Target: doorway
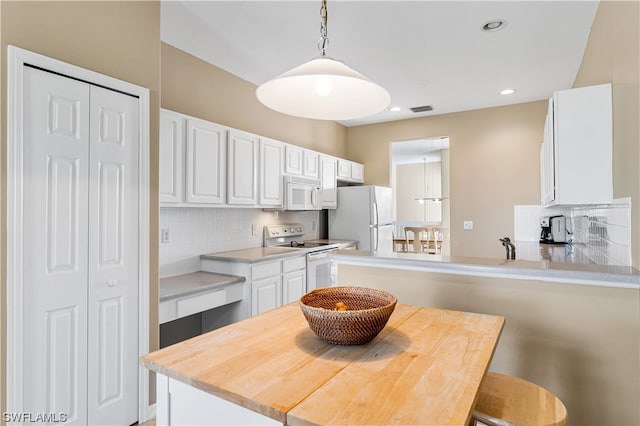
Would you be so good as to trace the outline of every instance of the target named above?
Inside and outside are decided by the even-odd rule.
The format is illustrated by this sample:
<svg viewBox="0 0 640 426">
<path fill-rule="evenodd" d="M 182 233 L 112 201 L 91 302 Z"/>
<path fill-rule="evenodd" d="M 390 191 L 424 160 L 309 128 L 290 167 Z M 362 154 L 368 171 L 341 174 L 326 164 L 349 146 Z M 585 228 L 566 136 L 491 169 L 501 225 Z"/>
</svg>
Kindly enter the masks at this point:
<svg viewBox="0 0 640 426">
<path fill-rule="evenodd" d="M 441 249 L 437 254 L 450 255 L 450 218 L 449 155 L 449 137 L 444 136 L 391 142 L 391 185 L 393 189 L 394 223 L 394 236 L 398 239 L 404 238 L 404 227 L 425 227 L 437 230 L 441 235 Z"/>
</svg>

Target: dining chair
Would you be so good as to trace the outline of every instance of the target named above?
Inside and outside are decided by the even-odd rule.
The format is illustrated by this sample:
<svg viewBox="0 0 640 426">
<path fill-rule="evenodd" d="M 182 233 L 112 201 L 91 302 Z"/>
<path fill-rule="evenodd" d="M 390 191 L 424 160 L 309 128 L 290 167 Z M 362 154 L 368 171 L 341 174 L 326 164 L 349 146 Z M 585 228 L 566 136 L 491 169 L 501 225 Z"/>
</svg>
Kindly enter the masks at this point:
<svg viewBox="0 0 640 426">
<path fill-rule="evenodd" d="M 478 422 L 490 426 L 523 425 L 521 426 L 538 425 L 561 426 L 566 424 L 567 413 L 564 405 L 560 399 L 545 389 L 531 382 L 512 376 L 497 373 L 489 372 L 481 384 L 475 409 L 472 414 L 470 425 L 474 425 Z"/>
<path fill-rule="evenodd" d="M 427 241 L 426 249 L 427 253 L 437 254 L 439 250 L 441 253 L 441 233 L 439 228 L 432 228 L 429 233 Z"/>
<path fill-rule="evenodd" d="M 412 244 L 413 248 L 413 252 L 419 253 L 424 252 L 423 244 L 420 235 L 422 233 L 424 233 L 428 240 L 429 233 L 429 229 L 426 227 L 404 227 L 405 238 L 406 240 L 407 250 Z M 408 232 L 410 232 L 414 235 L 412 239 L 409 238 Z M 412 240 L 412 243 L 409 242 Z"/>
</svg>

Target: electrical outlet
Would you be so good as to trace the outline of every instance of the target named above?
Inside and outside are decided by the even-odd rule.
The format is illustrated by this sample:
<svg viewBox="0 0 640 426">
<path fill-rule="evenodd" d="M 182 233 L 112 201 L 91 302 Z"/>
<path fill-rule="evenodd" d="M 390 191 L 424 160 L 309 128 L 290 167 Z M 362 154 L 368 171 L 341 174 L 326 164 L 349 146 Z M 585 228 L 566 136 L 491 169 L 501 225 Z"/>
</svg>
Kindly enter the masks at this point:
<svg viewBox="0 0 640 426">
<path fill-rule="evenodd" d="M 170 235 L 170 231 L 168 228 L 165 228 L 161 229 L 160 237 L 160 241 L 162 244 L 166 244 L 171 242 Z"/>
<path fill-rule="evenodd" d="M 315 231 L 316 229 L 316 221 L 312 221 L 312 231 Z"/>
<path fill-rule="evenodd" d="M 473 230 L 473 221 L 464 221 L 463 226 L 464 230 Z"/>
<path fill-rule="evenodd" d="M 251 234 L 252 236 L 256 236 L 256 230 L 257 228 L 255 224 L 251 224 Z"/>
</svg>

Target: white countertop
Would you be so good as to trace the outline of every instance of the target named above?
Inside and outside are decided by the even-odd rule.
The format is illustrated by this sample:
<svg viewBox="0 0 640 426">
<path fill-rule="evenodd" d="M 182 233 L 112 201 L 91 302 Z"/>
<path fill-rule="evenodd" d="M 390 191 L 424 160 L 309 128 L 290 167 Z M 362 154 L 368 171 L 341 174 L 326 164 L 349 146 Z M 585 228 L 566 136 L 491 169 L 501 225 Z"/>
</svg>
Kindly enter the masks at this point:
<svg viewBox="0 0 640 426">
<path fill-rule="evenodd" d="M 233 275 L 214 273 L 201 271 L 199 272 L 189 273 L 160 279 L 159 292 L 159 301 L 162 302 L 181 297 L 208 291 L 220 287 L 236 283 L 245 281 L 245 277 Z"/>
<path fill-rule="evenodd" d="M 466 275 L 489 276 L 520 279 L 532 279 L 545 281 L 627 288 L 635 288 L 640 289 L 640 272 L 633 267 L 600 265 L 589 263 L 565 262 L 552 261 L 547 259 L 535 260 L 514 260 L 456 257 L 415 253 L 380 253 L 358 250 L 340 250 L 332 253 L 338 263 L 387 268 L 417 270 L 442 273 Z"/>
<path fill-rule="evenodd" d="M 310 250 L 303 247 L 258 247 L 221 252 L 217 252 L 200 255 L 200 260 L 219 260 L 237 262 L 253 263 L 270 260 L 274 260 L 280 257 L 286 257 L 300 255 L 305 255 Z M 356 241 L 348 240 L 320 239 L 314 240 L 305 240 L 306 242 L 334 244 L 342 246 L 352 245 Z"/>
<path fill-rule="evenodd" d="M 255 247 L 257 248 L 252 248 L 229 251 L 204 254 L 200 256 L 200 259 L 205 260 L 218 260 L 238 262 L 252 263 L 270 260 L 274 260 L 280 257 L 298 256 L 305 255 L 306 251 L 302 248 L 278 247 Z"/>
</svg>

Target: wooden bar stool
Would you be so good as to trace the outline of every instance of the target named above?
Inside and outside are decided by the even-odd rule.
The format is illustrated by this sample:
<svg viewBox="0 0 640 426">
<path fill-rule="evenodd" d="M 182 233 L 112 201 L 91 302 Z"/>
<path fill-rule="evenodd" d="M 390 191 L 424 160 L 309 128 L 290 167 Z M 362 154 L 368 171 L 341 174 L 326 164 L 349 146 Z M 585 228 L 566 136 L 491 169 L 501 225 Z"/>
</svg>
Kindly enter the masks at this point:
<svg viewBox="0 0 640 426">
<path fill-rule="evenodd" d="M 519 378 L 502 374 L 489 372 L 481 384 L 475 409 L 472 415 L 472 425 L 478 422 L 491 426 L 524 425 L 537 425 L 560 426 L 565 425 L 567 416 L 566 408 L 560 399 L 545 389 L 535 384 Z"/>
</svg>

